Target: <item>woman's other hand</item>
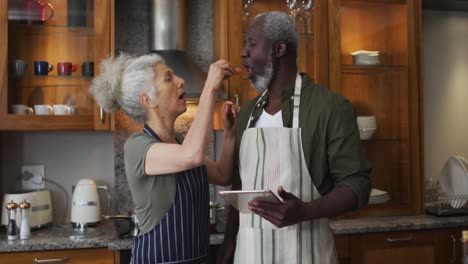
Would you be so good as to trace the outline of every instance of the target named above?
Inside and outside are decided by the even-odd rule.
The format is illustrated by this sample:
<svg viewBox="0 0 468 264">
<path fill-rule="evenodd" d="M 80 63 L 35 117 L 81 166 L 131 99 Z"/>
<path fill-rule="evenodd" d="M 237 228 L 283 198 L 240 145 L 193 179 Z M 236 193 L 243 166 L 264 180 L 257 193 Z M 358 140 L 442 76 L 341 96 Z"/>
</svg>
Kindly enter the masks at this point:
<svg viewBox="0 0 468 264">
<path fill-rule="evenodd" d="M 234 133 L 235 126 L 237 115 L 239 111 L 239 107 L 232 102 L 230 101 L 226 101 L 223 106 L 222 109 L 222 118 L 224 130 L 224 132 Z"/>
<path fill-rule="evenodd" d="M 235 74 L 240 73 L 240 68 L 237 68 L 232 65 L 227 61 L 223 59 L 221 59 L 211 64 L 208 73 L 207 79 L 205 84 L 205 88 L 209 88 L 217 90 L 222 86 L 222 82 L 227 78 Z"/>
</svg>

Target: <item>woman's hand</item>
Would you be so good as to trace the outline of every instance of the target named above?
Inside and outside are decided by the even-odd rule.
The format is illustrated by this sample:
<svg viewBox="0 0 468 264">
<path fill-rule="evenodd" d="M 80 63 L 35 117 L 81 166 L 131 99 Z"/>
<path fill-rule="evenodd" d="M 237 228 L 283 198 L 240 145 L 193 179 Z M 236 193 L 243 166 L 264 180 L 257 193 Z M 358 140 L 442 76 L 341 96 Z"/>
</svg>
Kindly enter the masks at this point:
<svg viewBox="0 0 468 264">
<path fill-rule="evenodd" d="M 217 90 L 222 86 L 222 82 L 227 78 L 233 75 L 241 72 L 241 68 L 237 68 L 232 65 L 227 61 L 223 59 L 221 59 L 211 64 L 208 73 L 207 79 L 205 83 L 205 87 L 209 87 L 209 88 Z"/>
<path fill-rule="evenodd" d="M 226 101 L 223 106 L 222 109 L 222 118 L 224 130 L 225 134 L 226 132 L 230 133 L 234 133 L 235 126 L 237 115 L 239 111 L 239 107 L 232 102 L 230 101 Z"/>
</svg>

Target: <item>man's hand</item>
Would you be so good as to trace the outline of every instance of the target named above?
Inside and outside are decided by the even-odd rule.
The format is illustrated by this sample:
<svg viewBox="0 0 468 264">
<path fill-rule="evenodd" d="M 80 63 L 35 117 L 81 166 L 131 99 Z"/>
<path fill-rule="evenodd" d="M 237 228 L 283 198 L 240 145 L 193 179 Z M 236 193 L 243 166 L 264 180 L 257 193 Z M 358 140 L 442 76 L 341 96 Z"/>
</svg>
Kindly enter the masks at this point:
<svg viewBox="0 0 468 264">
<path fill-rule="evenodd" d="M 278 192 L 279 196 L 283 199 L 283 203 L 279 204 L 264 201 L 256 200 L 249 202 L 249 209 L 255 213 L 259 215 L 273 224 L 279 228 L 299 223 L 308 220 L 308 210 L 307 203 L 302 201 L 294 195 L 290 193 L 285 191 L 282 186 L 278 186 Z"/>
</svg>

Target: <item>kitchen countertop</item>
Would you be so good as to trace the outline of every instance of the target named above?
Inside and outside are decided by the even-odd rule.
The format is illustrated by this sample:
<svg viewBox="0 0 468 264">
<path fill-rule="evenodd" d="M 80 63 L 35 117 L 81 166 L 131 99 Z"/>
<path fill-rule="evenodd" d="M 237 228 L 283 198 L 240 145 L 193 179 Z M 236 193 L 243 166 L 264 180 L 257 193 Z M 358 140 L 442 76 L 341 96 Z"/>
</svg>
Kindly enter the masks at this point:
<svg viewBox="0 0 468 264">
<path fill-rule="evenodd" d="M 112 221 L 105 221 L 92 230 L 97 232 L 94 237 L 82 238 L 69 238 L 73 231 L 70 225 L 56 226 L 34 231 L 33 230 L 31 239 L 25 240 L 7 241 L 5 231 L 0 232 L 0 252 L 40 251 L 45 250 L 77 249 L 88 248 L 108 248 L 111 250 L 124 250 L 131 249 L 133 241 L 131 238 L 119 239 L 117 235 L 116 229 Z M 383 232 L 408 231 L 431 229 L 463 227 L 468 227 L 468 216 L 437 217 L 428 215 L 423 215 L 419 216 L 384 217 L 378 218 L 368 218 L 331 221 L 331 227 L 335 235 L 340 235 Z M 214 245 L 222 243 L 223 238 L 223 234 L 212 234 L 210 237 L 210 244 Z"/>
</svg>

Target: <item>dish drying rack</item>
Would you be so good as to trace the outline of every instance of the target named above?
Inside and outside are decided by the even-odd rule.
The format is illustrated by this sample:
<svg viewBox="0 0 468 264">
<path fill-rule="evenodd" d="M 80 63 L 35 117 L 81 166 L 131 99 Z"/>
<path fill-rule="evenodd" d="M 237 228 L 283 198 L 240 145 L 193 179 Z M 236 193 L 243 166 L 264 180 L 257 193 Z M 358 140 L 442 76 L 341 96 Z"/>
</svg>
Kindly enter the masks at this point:
<svg viewBox="0 0 468 264">
<path fill-rule="evenodd" d="M 425 209 L 426 213 L 438 216 L 466 215 L 468 215 L 468 195 L 448 195 L 441 189 L 438 181 L 434 182 L 430 181 L 426 182 L 425 203 Z M 456 207 L 452 206 L 456 204 Z"/>
</svg>

